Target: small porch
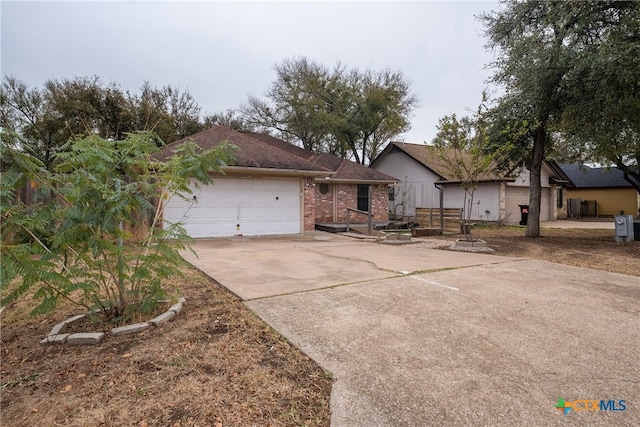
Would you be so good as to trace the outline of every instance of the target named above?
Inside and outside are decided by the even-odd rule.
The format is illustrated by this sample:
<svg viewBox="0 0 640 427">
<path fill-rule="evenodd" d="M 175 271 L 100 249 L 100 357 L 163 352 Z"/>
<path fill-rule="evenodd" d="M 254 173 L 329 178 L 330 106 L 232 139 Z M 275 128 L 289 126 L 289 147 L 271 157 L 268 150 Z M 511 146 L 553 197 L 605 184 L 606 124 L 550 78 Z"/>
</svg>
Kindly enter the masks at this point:
<svg viewBox="0 0 640 427">
<path fill-rule="evenodd" d="M 333 223 L 327 222 L 325 223 L 316 223 L 315 226 L 316 230 L 328 232 L 333 233 L 347 233 L 347 223 Z M 373 223 L 373 230 L 382 230 L 387 229 L 391 221 L 377 221 Z M 366 235 L 367 223 L 350 223 L 348 227 L 351 231 L 360 230 L 364 229 Z"/>
</svg>

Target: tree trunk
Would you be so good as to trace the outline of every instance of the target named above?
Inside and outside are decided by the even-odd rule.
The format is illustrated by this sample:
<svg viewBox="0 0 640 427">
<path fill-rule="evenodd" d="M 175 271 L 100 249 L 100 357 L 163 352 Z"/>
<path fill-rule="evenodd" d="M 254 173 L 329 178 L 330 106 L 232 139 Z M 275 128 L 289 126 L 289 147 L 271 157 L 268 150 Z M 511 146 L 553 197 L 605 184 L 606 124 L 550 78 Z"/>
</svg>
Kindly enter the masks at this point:
<svg viewBox="0 0 640 427">
<path fill-rule="evenodd" d="M 526 234 L 527 237 L 540 237 L 540 215 L 542 188 L 541 181 L 541 171 L 546 139 L 546 128 L 541 124 L 536 130 L 531 162 L 530 167 L 530 194 L 528 220 Z"/>
</svg>

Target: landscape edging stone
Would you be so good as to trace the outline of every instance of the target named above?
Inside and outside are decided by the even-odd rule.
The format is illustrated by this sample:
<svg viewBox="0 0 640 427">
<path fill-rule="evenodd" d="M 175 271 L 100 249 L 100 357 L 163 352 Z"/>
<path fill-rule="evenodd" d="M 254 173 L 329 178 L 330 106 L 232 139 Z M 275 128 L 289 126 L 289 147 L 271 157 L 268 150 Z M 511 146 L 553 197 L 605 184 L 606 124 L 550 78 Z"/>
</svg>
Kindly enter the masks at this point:
<svg viewBox="0 0 640 427">
<path fill-rule="evenodd" d="M 93 345 L 98 344 L 104 340 L 107 334 L 99 332 L 77 333 L 73 334 L 65 333 L 69 325 L 85 317 L 84 314 L 72 316 L 72 317 L 55 325 L 47 336 L 39 343 L 43 345 L 58 344 L 81 345 Z M 166 312 L 149 321 L 121 327 L 113 328 L 110 333 L 115 336 L 142 332 L 148 329 L 150 324 L 156 327 L 176 317 L 186 302 L 185 298 L 181 296 L 176 304 L 172 305 Z"/>
</svg>

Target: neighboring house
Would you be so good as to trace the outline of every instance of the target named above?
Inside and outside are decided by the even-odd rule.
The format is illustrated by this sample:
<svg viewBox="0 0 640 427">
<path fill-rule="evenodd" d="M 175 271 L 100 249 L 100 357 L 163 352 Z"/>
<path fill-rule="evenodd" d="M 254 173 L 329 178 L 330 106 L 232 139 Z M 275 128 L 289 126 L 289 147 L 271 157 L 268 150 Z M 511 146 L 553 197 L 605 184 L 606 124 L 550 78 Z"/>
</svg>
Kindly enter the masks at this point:
<svg viewBox="0 0 640 427">
<path fill-rule="evenodd" d="M 464 208 L 464 191 L 459 181 L 455 180 L 441 158 L 436 153 L 434 147 L 423 144 L 413 144 L 397 142 L 391 142 L 375 160 L 371 163 L 370 167 L 389 175 L 397 177 L 401 182 L 394 187 L 394 195 L 390 210 L 398 215 L 413 216 L 416 208 L 436 208 L 440 206 L 440 187 L 443 192 L 443 208 Z M 494 173 L 481 180 L 474 194 L 474 201 L 470 219 L 488 221 L 503 221 L 507 223 L 517 224 L 521 220 L 520 205 L 529 205 L 529 174 L 527 170 L 522 170 L 508 176 Z M 562 212 L 563 206 L 562 179 L 555 174 L 549 165 L 545 163 L 542 170 L 542 195 L 540 221 L 553 220 L 563 216 Z"/>
<path fill-rule="evenodd" d="M 215 176 L 213 185 L 193 189 L 193 199 L 187 201 L 174 197 L 167 201 L 164 212 L 164 219 L 171 222 L 182 222 L 190 235 L 197 238 L 242 235 L 261 235 L 298 234 L 314 230 L 317 222 L 344 222 L 347 206 L 354 209 L 368 207 L 368 186 L 373 185 L 372 215 L 375 221 L 388 220 L 387 203 L 388 185 L 396 182 L 394 178 L 349 161 L 327 154 L 316 154 L 267 135 L 243 133 L 221 126 L 217 126 L 163 147 L 161 158 L 168 158 L 176 146 L 190 139 L 205 150 L 226 141 L 236 146 L 233 165 L 223 168 L 225 175 Z M 366 222 L 366 214 L 351 217 L 352 222 Z"/>
<path fill-rule="evenodd" d="M 569 181 L 566 192 L 571 217 L 592 216 L 611 216 L 618 215 L 622 212 L 628 215 L 640 215 L 640 195 L 624 177 L 622 171 L 614 167 L 610 168 L 591 167 L 584 165 L 558 163 L 554 165 L 560 169 Z"/>
</svg>

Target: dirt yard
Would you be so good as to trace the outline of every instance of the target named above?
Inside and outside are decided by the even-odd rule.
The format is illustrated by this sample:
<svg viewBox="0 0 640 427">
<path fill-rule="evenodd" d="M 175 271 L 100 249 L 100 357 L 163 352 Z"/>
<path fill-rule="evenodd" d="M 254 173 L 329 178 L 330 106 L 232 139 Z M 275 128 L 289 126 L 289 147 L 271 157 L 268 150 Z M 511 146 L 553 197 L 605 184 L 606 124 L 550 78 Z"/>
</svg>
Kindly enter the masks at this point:
<svg viewBox="0 0 640 427">
<path fill-rule="evenodd" d="M 521 227 L 478 227 L 473 230 L 473 237 L 485 240 L 497 255 L 535 258 L 557 263 L 631 275 L 640 276 L 640 241 L 633 241 L 625 243 L 619 243 L 615 241 L 615 235 L 613 230 L 596 229 L 543 229 L 540 238 L 530 238 L 524 237 L 525 229 Z"/>
<path fill-rule="evenodd" d="M 235 297 L 193 269 L 185 267 L 186 277 L 174 283 L 188 302 L 174 321 L 136 335 L 107 338 L 103 344 L 92 347 L 42 346 L 38 344 L 55 324 L 78 312 L 68 307 L 55 314 L 33 318 L 27 316 L 30 300 L 6 307 L 1 314 L 0 425 L 15 426 L 51 425 L 68 426 L 290 426 L 328 426 L 330 419 L 329 399 L 332 381 L 328 374 L 262 322 Z M 497 255 L 529 257 L 565 264 L 640 276 L 640 242 L 616 243 L 611 230 L 543 230 L 543 237 L 535 239 L 524 238 L 524 229 L 516 227 L 477 227 L 473 236 L 486 240 Z M 448 236 L 452 240 L 461 236 Z"/>
<path fill-rule="evenodd" d="M 186 299 L 186 304 L 175 320 L 137 335 L 108 336 L 102 344 L 88 347 L 42 346 L 38 344 L 55 324 L 78 312 L 72 310 L 35 318 L 25 316 L 27 304 L 7 306 L 2 314 L 0 401 L 1 405 L 0 425 L 7 426 L 291 426 L 328 426 L 330 421 L 329 400 L 332 381 L 328 374 L 262 322 L 234 296 L 193 269 L 185 267 L 186 277 L 176 284 Z"/>
</svg>

